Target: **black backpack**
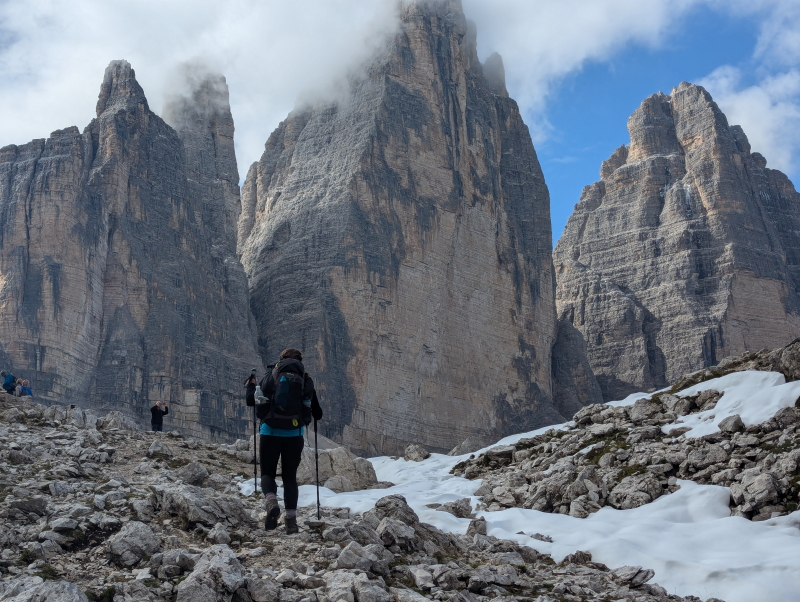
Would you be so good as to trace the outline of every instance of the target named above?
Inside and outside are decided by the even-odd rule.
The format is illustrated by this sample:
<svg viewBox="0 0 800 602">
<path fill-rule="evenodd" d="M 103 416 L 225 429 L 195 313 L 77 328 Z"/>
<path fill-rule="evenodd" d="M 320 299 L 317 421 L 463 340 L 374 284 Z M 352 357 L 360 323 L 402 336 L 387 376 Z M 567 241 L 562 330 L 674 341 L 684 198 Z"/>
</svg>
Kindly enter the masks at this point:
<svg viewBox="0 0 800 602">
<path fill-rule="evenodd" d="M 270 427 L 278 429 L 291 430 L 298 429 L 302 426 L 308 425 L 311 421 L 310 400 L 304 399 L 304 392 L 306 376 L 305 372 L 301 375 L 291 371 L 278 372 L 280 365 L 276 365 L 272 374 L 275 388 L 273 397 L 270 401 L 268 410 L 259 412 L 259 418 Z"/>
</svg>

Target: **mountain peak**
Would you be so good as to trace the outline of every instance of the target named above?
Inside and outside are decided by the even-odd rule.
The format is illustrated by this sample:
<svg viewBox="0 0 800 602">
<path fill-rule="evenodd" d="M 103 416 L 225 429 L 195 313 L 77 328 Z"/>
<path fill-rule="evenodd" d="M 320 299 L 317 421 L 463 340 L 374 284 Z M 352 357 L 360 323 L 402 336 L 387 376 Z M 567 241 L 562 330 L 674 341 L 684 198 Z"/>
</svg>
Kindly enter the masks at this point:
<svg viewBox="0 0 800 602">
<path fill-rule="evenodd" d="M 139 105 L 144 105 L 145 109 L 149 109 L 143 89 L 136 79 L 135 72 L 129 63 L 124 60 L 113 60 L 106 69 L 96 108 L 96 113 L 98 117 L 107 110 Z"/>
</svg>

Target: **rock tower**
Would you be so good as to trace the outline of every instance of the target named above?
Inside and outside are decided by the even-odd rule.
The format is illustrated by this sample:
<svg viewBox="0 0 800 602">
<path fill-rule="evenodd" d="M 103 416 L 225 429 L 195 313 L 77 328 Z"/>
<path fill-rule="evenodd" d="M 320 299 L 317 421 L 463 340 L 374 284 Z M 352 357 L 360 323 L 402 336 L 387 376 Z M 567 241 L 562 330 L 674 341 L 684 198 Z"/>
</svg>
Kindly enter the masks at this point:
<svg viewBox="0 0 800 602">
<path fill-rule="evenodd" d="M 482 66 L 476 54 L 476 30 L 464 17 L 460 2 L 419 0 L 402 9 L 400 31 L 362 77 L 353 80 L 348 99 L 326 106 L 294 111 L 271 135 L 262 158 L 250 168 L 244 186 L 239 232 L 240 254 L 251 284 L 251 304 L 258 326 L 260 352 L 267 363 L 274 362 L 283 347 L 303 348 L 307 366 L 319 384 L 326 409 L 325 433 L 365 453 L 397 453 L 411 441 L 438 451 L 448 450 L 471 435 L 487 439 L 561 421 L 594 396 L 592 386 L 574 389 L 584 376 L 596 387 L 590 370 L 565 349 L 556 348 L 560 373 L 567 377 L 560 407 L 553 401 L 552 358 L 557 335 L 548 192 L 529 134 L 515 102 L 506 93 L 501 57 L 493 54 Z"/>
<path fill-rule="evenodd" d="M 244 431 L 247 417 L 241 405 L 243 378 L 259 364 L 245 274 L 234 253 L 239 204 L 237 191 L 238 173 L 233 152 L 233 128 L 224 80 L 218 77 L 202 81 L 188 99 L 176 100 L 170 111 L 180 134 L 152 112 L 129 63 L 115 60 L 106 70 L 97 105 L 97 116 L 82 133 L 75 127 L 53 132 L 48 139 L 0 149 L 0 341 L 6 365 L 32 380 L 35 394 L 39 399 L 121 410 L 149 422 L 149 407 L 158 400 L 172 401 L 172 424 L 193 435 L 231 437 Z"/>
<path fill-rule="evenodd" d="M 684 82 L 668 96 L 660 93 L 647 98 L 629 120 L 630 145 L 620 147 L 601 166 L 600 181 L 586 187 L 553 253 L 557 282 L 557 308 L 562 322 L 573 326 L 586 338 L 588 358 L 607 399 L 620 398 L 633 391 L 663 387 L 686 372 L 715 364 L 723 357 L 785 344 L 800 334 L 800 195 L 783 173 L 767 168 L 764 156 L 752 151 L 741 126 L 731 126 L 705 89 Z"/>
</svg>

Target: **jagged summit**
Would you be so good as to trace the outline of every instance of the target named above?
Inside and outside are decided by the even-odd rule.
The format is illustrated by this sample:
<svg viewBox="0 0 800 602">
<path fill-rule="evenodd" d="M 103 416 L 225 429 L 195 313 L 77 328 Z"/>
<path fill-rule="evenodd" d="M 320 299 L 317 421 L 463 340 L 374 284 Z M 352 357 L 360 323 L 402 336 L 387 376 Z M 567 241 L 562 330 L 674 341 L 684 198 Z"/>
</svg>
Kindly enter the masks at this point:
<svg viewBox="0 0 800 602">
<path fill-rule="evenodd" d="M 515 102 L 504 94 L 501 58 L 491 57 L 483 68 L 477 57 L 474 27 L 466 21 L 459 2 L 419 1 L 404 8 L 400 31 L 354 85 L 346 103 L 293 112 L 270 137 L 261 160 L 250 168 L 243 189 L 239 250 L 249 277 L 262 357 L 270 364 L 285 346 L 301 347 L 309 370 L 322 389 L 321 398 L 333 400 L 323 424 L 327 434 L 369 454 L 398 453 L 411 441 L 446 452 L 472 435 L 489 441 L 501 434 L 558 421 L 564 415 L 553 401 L 552 368 L 553 346 L 557 338 L 553 294 L 549 196 L 531 139 Z M 578 383 L 584 367 L 559 349 L 562 371 Z M 582 393 L 573 395 L 564 406 L 580 408 Z"/>
<path fill-rule="evenodd" d="M 143 90 L 135 77 L 135 72 L 129 63 L 124 60 L 113 60 L 105 70 L 104 79 L 102 83 L 96 108 L 96 113 L 98 117 L 107 110 L 116 110 L 141 105 L 147 111 L 149 107 Z"/>
<path fill-rule="evenodd" d="M 238 204 L 231 123 L 206 123 L 206 137 L 216 137 L 216 144 L 198 152 L 151 110 L 129 63 L 113 61 L 105 72 L 95 118 L 81 134 L 75 127 L 57 131 L 49 139 L 4 148 L 0 156 L 0 209 L 2 234 L 0 241 L 0 345 L 15 375 L 30 379 L 39 400 L 121 410 L 147 423 L 150 406 L 159 400 L 172 402 L 173 424 L 195 435 L 229 437 L 242 432 L 247 425 L 239 387 L 230 377 L 258 365 L 245 274 L 235 255 L 235 238 L 228 243 L 228 252 L 212 245 L 224 222 L 216 217 L 227 205 Z M 186 141 L 206 138 L 197 132 Z"/>
<path fill-rule="evenodd" d="M 764 156 L 753 152 L 741 126 L 731 126 L 706 89 L 684 81 L 668 95 L 660 93 L 648 97 L 629 119 L 630 145 L 618 148 L 601 166 L 601 181 L 586 187 L 554 251 L 559 316 L 573 325 L 586 337 L 588 358 L 607 399 L 618 399 L 634 391 L 662 387 L 682 373 L 715 364 L 719 358 L 786 342 L 800 333 L 800 197 L 784 173 L 766 168 Z"/>
</svg>

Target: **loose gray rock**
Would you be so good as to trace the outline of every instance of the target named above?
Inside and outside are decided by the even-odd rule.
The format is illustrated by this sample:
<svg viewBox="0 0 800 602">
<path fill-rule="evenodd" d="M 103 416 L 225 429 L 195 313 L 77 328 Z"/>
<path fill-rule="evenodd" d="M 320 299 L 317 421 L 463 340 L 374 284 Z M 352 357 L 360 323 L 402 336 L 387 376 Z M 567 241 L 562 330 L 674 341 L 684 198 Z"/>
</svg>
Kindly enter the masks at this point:
<svg viewBox="0 0 800 602">
<path fill-rule="evenodd" d="M 459 518 L 472 518 L 474 515 L 472 511 L 472 506 L 469 498 L 464 498 L 452 502 L 448 502 L 439 506 L 436 510 L 450 513 Z"/>
<path fill-rule="evenodd" d="M 409 461 L 420 462 L 430 457 L 430 453 L 421 446 L 422 445 L 415 444 L 411 444 L 405 448 L 404 455 L 404 460 Z"/>
<path fill-rule="evenodd" d="M 139 521 L 128 521 L 120 531 L 108 539 L 106 543 L 107 550 L 113 561 L 123 566 L 130 567 L 136 564 L 146 555 L 151 555 L 161 549 L 161 541 L 149 526 Z"/>
<path fill-rule="evenodd" d="M 177 471 L 175 475 L 189 485 L 202 486 L 205 481 L 209 476 L 209 472 L 203 464 L 196 462 L 191 462 Z"/>
<path fill-rule="evenodd" d="M 171 448 L 160 440 L 161 439 L 156 438 L 153 442 L 148 450 L 148 456 L 155 457 L 172 458 L 174 454 Z"/>
<path fill-rule="evenodd" d="M 233 527 L 251 524 L 254 520 L 238 498 L 218 493 L 210 489 L 186 485 L 152 485 L 151 489 L 154 495 L 157 509 L 164 512 L 183 518 L 192 524 L 199 523 L 211 528 L 218 523 Z"/>
<path fill-rule="evenodd" d="M 223 544 L 227 545 L 231 543 L 231 537 L 229 533 L 222 523 L 216 523 L 215 525 L 207 535 L 207 539 L 217 544 Z"/>
<path fill-rule="evenodd" d="M 728 433 L 742 432 L 745 430 L 745 426 L 740 416 L 738 414 L 727 417 L 718 424 L 720 431 Z"/>
<path fill-rule="evenodd" d="M 205 551 L 197 562 L 194 569 L 187 578 L 178 585 L 176 602 L 195 602 L 199 600 L 211 600 L 228 599 L 238 590 L 246 585 L 244 568 L 237 558 L 234 552 L 226 545 L 219 544 L 210 547 Z"/>
<path fill-rule="evenodd" d="M 0 586 L 0 600 L 11 602 L 88 602 L 88 598 L 75 584 L 65 581 L 45 581 L 40 577 L 23 577 Z"/>
</svg>

